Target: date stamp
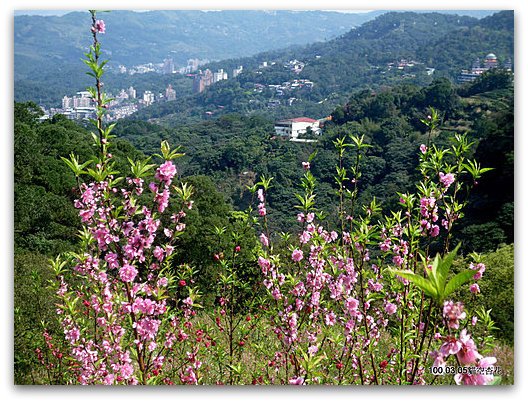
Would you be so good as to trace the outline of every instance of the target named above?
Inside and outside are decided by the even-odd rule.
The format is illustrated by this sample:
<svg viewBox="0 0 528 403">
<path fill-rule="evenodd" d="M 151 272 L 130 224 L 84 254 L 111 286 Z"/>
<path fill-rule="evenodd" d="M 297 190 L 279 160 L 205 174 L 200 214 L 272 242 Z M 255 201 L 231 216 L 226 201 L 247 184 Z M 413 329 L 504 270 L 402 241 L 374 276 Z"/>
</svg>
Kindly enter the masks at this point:
<svg viewBox="0 0 528 403">
<path fill-rule="evenodd" d="M 433 366 L 429 368 L 429 372 L 434 375 L 454 375 L 458 374 L 469 375 L 491 375 L 498 376 L 502 375 L 502 368 L 499 366 L 479 367 L 475 366 Z"/>
</svg>

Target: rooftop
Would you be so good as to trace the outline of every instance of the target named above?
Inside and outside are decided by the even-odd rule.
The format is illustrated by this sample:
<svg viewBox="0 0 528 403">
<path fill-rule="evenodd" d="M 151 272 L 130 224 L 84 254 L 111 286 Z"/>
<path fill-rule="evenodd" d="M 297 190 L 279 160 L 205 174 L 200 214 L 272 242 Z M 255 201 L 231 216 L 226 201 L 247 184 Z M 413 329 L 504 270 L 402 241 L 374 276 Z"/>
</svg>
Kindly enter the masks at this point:
<svg viewBox="0 0 528 403">
<path fill-rule="evenodd" d="M 313 123 L 317 122 L 317 120 L 306 117 L 297 117 L 299 118 L 285 119 L 280 121 L 280 123 L 293 122 L 299 123 L 302 122 L 309 123 Z"/>
</svg>

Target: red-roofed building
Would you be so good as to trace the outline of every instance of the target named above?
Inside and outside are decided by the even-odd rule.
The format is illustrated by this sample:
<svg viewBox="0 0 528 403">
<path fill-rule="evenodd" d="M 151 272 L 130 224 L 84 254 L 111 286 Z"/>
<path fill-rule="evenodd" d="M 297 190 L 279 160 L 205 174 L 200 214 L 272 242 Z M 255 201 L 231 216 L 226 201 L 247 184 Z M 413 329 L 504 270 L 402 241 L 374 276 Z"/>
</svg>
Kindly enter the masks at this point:
<svg viewBox="0 0 528 403">
<path fill-rule="evenodd" d="M 300 135 L 305 134 L 310 131 L 314 134 L 321 134 L 321 129 L 318 120 L 313 119 L 305 117 L 299 117 L 290 119 L 282 120 L 275 123 L 275 131 L 277 136 L 287 137 L 291 140 L 297 139 Z"/>
</svg>

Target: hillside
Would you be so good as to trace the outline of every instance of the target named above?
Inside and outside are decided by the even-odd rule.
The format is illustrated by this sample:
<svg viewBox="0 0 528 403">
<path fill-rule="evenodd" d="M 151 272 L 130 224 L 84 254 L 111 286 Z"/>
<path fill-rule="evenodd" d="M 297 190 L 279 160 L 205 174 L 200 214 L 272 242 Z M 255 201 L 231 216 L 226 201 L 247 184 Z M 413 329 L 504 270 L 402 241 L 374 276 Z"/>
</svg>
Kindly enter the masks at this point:
<svg viewBox="0 0 528 403">
<path fill-rule="evenodd" d="M 191 10 L 179 10 L 139 12 L 121 11 L 100 14 L 110 28 L 102 39 L 105 51 L 113 66 L 121 64 L 128 66 L 145 63 L 160 63 L 170 55 L 176 64 L 185 65 L 188 59 L 193 58 L 215 60 L 252 55 L 264 51 L 331 39 L 374 17 L 378 13 L 354 14 L 331 12 L 256 11 L 258 10 L 208 12 Z M 55 71 L 58 65 L 63 68 L 73 64 L 78 67 L 79 57 L 86 49 L 88 44 L 83 28 L 89 20 L 89 14 L 85 12 L 73 12 L 60 16 L 15 15 L 14 24 L 15 52 L 15 80 L 42 77 L 46 72 Z"/>
<path fill-rule="evenodd" d="M 425 85 L 438 77 L 447 77 L 454 81 L 461 69 L 470 67 L 477 56 L 481 58 L 493 51 L 500 61 L 513 60 L 513 12 L 503 11 L 482 19 L 437 13 L 392 12 L 384 14 L 333 40 L 287 50 L 266 52 L 247 58 L 226 60 L 206 66 L 213 71 L 220 68 L 230 69 L 240 65 L 244 65 L 244 72 L 234 80 L 223 81 L 213 85 L 200 94 L 180 98 L 178 102 L 153 105 L 138 112 L 136 119 L 152 120 L 169 126 L 190 118 L 201 119 L 207 114 L 218 115 L 231 112 L 242 113 L 262 113 L 277 118 L 305 115 L 317 117 L 325 116 L 341 103 L 345 102 L 350 93 L 362 89 L 375 89 L 402 83 Z M 308 80 L 314 84 L 308 89 L 293 89 L 282 83 L 292 83 L 296 80 Z M 293 71 L 287 67 L 288 61 L 297 60 L 305 64 L 301 72 Z M 264 68 L 259 67 L 264 60 L 269 65 Z"/>
</svg>

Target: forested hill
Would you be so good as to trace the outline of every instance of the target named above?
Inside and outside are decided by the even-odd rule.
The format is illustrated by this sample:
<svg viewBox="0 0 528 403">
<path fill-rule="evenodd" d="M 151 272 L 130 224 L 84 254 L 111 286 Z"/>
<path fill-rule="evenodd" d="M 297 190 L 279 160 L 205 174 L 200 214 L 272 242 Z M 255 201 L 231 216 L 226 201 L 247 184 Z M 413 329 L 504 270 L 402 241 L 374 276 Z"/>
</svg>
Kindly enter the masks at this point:
<svg viewBox="0 0 528 403">
<path fill-rule="evenodd" d="M 384 14 L 333 40 L 288 50 L 267 52 L 248 58 L 228 60 L 208 65 L 213 70 L 244 65 L 244 72 L 236 78 L 214 84 L 201 94 L 180 98 L 177 102 L 154 105 L 141 111 L 136 118 L 146 120 L 155 118 L 158 122 L 170 125 L 192 116 L 203 119 L 204 113 L 221 114 L 228 112 L 255 113 L 264 113 L 275 118 L 308 115 L 319 117 L 327 115 L 338 105 L 346 101 L 349 94 L 360 89 L 372 89 L 403 83 L 427 85 L 435 78 L 445 76 L 454 80 L 462 68 L 470 68 L 477 56 L 482 60 L 490 51 L 496 54 L 501 64 L 509 60 L 514 61 L 513 11 L 503 11 L 482 19 L 437 13 L 393 12 Z M 279 85 L 297 79 L 313 81 L 313 86 L 308 90 L 276 92 L 270 85 Z M 305 64 L 301 72 L 293 72 L 284 65 L 291 60 L 299 60 Z M 268 67 L 258 68 L 263 61 L 267 61 Z M 403 61 L 409 63 L 400 68 L 397 64 Z M 269 100 L 278 101 L 270 109 Z M 255 89 L 259 85 L 263 86 L 262 92 Z"/>
<path fill-rule="evenodd" d="M 124 64 L 128 66 L 144 63 L 159 63 L 169 56 L 178 64 L 185 64 L 189 58 L 216 60 L 253 55 L 259 52 L 331 39 L 372 18 L 381 12 L 363 13 L 359 14 L 315 11 L 300 12 L 282 11 L 231 10 L 208 12 L 193 10 L 178 10 L 138 12 L 118 10 L 100 15 L 110 28 L 103 38 L 105 53 L 111 60 L 111 65 Z M 65 68 L 72 64 L 78 67 L 79 57 L 87 48 L 85 27 L 90 18 L 88 12 L 74 12 L 61 16 L 16 16 L 14 27 L 15 49 L 15 79 L 42 77 L 45 72 L 60 65 Z"/>
</svg>

